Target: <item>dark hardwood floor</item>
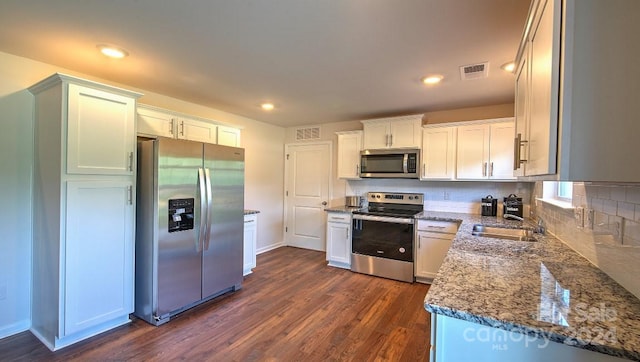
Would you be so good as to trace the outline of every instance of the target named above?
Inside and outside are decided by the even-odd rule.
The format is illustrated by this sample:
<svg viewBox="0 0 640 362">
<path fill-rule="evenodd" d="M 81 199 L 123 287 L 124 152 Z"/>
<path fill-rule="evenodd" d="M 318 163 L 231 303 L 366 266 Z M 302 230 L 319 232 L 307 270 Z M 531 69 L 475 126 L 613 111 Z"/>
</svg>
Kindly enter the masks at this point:
<svg viewBox="0 0 640 362">
<path fill-rule="evenodd" d="M 423 309 L 423 300 L 429 286 L 417 283 L 410 284 L 354 273 L 350 271 L 326 266 L 325 253 L 288 247 L 284 247 L 259 255 L 255 272 L 246 277 L 241 290 L 218 298 L 183 313 L 165 325 L 154 327 L 141 320 L 135 319 L 129 324 L 52 353 L 30 333 L 25 332 L 0 340 L 0 361 L 168 361 L 177 360 L 200 361 L 322 361 L 331 360 L 428 361 L 430 323 L 429 314 Z"/>
</svg>

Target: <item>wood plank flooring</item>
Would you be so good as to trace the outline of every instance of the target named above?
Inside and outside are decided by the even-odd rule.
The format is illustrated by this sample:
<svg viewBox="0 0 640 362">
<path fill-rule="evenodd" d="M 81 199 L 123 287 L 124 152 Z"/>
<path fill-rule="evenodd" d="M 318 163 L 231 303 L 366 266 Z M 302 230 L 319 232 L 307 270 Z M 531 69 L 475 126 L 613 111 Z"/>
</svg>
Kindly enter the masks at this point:
<svg viewBox="0 0 640 362">
<path fill-rule="evenodd" d="M 325 253 L 289 247 L 284 247 L 259 255 L 254 273 L 246 277 L 241 290 L 218 298 L 183 313 L 165 325 L 154 327 L 136 318 L 132 323 L 52 353 L 30 333 L 25 332 L 0 340 L 0 361 L 169 361 L 176 360 L 199 361 L 398 361 L 428 361 L 430 322 L 429 315 L 423 308 L 423 300 L 429 285 L 404 283 L 360 274 L 345 270 L 326 266 Z"/>
</svg>

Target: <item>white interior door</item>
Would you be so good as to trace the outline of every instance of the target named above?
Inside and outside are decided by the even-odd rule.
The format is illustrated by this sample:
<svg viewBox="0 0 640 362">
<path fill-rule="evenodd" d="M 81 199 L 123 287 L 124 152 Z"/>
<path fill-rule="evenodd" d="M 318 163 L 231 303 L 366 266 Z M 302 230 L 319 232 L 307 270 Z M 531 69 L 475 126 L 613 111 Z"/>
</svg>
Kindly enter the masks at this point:
<svg viewBox="0 0 640 362">
<path fill-rule="evenodd" d="M 326 247 L 325 238 L 325 213 L 324 209 L 329 200 L 331 149 L 331 143 L 313 143 L 315 144 L 286 145 L 285 182 L 286 214 L 285 219 L 285 241 L 287 245 L 309 249 L 324 251 Z"/>
</svg>

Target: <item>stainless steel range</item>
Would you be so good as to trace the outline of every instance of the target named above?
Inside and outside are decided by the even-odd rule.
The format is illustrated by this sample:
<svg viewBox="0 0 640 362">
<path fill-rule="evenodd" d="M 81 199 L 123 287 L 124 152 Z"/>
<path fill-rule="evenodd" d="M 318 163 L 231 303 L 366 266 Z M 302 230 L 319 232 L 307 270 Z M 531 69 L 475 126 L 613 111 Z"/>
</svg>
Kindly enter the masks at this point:
<svg viewBox="0 0 640 362">
<path fill-rule="evenodd" d="M 368 208 L 364 210 L 354 212 L 352 226 L 352 245 L 351 270 L 357 272 L 408 282 L 414 282 L 414 216 L 423 211 L 423 194 L 411 193 L 393 193 L 371 192 L 367 194 Z"/>
</svg>

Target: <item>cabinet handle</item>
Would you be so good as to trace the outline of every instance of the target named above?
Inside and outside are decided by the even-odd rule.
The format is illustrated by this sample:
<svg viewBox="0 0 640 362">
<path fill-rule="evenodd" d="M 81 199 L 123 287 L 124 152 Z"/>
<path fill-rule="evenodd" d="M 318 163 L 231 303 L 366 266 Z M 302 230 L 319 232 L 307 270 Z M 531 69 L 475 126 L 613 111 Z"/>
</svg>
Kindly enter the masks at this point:
<svg viewBox="0 0 640 362">
<path fill-rule="evenodd" d="M 490 164 L 490 169 L 489 176 L 493 177 L 494 164 L 492 161 Z"/>
<path fill-rule="evenodd" d="M 482 176 L 485 177 L 487 176 L 487 164 L 489 163 L 485 162 L 484 162 L 482 166 Z"/>
<path fill-rule="evenodd" d="M 426 177 L 426 163 L 423 163 L 422 176 L 423 178 Z"/>
<path fill-rule="evenodd" d="M 360 174 L 360 169 L 359 164 L 356 164 L 356 176 L 358 176 L 359 178 Z"/>
<path fill-rule="evenodd" d="M 181 126 L 180 135 L 184 136 L 184 121 L 181 121 L 181 125 L 179 126 Z"/>
<path fill-rule="evenodd" d="M 253 220 L 247 220 L 243 222 L 247 223 L 251 223 L 255 221 Z"/>
<path fill-rule="evenodd" d="M 528 161 L 526 159 L 522 159 L 521 147 L 525 145 L 529 141 L 523 140 L 522 141 L 522 137 L 521 133 L 518 133 L 514 141 L 514 170 L 516 170 L 520 168 L 521 164 L 525 163 Z"/>
<path fill-rule="evenodd" d="M 128 159 L 128 168 L 131 173 L 133 170 L 133 152 L 129 152 Z"/>
<path fill-rule="evenodd" d="M 172 135 L 174 135 L 174 124 L 173 119 L 169 121 L 169 133 Z"/>
<path fill-rule="evenodd" d="M 349 240 L 350 238 L 350 228 L 347 228 L 346 231 L 346 240 Z"/>
<path fill-rule="evenodd" d="M 390 134 L 389 138 L 390 138 L 389 144 L 390 148 L 393 144 L 393 134 Z"/>
<path fill-rule="evenodd" d="M 385 136 L 385 146 L 388 147 L 389 145 L 389 136 L 387 133 Z"/>
<path fill-rule="evenodd" d="M 128 197 L 128 204 L 131 205 L 132 205 L 133 202 L 132 197 L 133 197 L 132 192 L 132 187 L 131 185 L 127 187 Z"/>
</svg>

